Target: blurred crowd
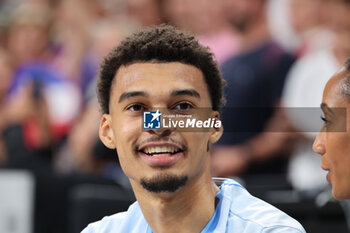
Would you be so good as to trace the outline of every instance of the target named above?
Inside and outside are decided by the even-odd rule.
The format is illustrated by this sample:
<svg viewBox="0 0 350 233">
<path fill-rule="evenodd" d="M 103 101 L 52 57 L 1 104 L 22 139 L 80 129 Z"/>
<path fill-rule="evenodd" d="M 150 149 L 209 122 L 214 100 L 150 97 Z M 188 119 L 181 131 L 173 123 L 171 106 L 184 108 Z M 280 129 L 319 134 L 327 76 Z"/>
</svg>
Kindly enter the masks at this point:
<svg viewBox="0 0 350 233">
<path fill-rule="evenodd" d="M 263 174 L 274 174 L 285 178 L 286 185 L 298 190 L 322 190 L 326 185 L 320 166 L 320 158 L 312 150 L 312 142 L 315 135 L 304 128 L 307 116 L 299 119 L 285 108 L 319 108 L 325 83 L 350 55 L 350 0 L 342 0 L 143 0 L 0 0 L 0 167 L 29 169 L 40 178 L 43 174 L 50 174 L 54 177 L 82 177 L 72 182 L 102 182 L 96 178 L 112 181 L 128 188 L 128 183 L 119 166 L 116 152 L 105 148 L 98 138 L 98 130 L 100 115 L 95 93 L 99 64 L 105 55 L 125 37 L 142 27 L 168 23 L 195 35 L 201 43 L 211 49 L 227 82 L 225 93 L 227 101 L 222 114 L 225 131 L 223 138 L 212 149 L 212 172 L 214 176 L 229 176 L 252 177 Z M 43 226 L 38 232 L 56 232 Z M 315 122 L 320 119 L 308 119 Z"/>
</svg>

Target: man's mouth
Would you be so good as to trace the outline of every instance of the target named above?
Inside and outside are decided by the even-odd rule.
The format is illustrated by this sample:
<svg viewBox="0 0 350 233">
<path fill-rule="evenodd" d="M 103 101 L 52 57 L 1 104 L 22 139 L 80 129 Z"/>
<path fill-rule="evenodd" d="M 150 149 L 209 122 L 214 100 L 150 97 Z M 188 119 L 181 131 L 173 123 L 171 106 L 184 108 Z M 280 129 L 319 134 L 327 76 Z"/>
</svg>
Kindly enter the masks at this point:
<svg viewBox="0 0 350 233">
<path fill-rule="evenodd" d="M 143 153 L 149 156 L 162 157 L 168 157 L 184 151 L 179 147 L 171 145 L 166 145 L 164 146 L 147 146 L 139 150 L 139 152 Z"/>
<path fill-rule="evenodd" d="M 141 159 L 147 164 L 152 167 L 169 167 L 175 164 L 179 161 L 184 158 L 184 155 L 186 151 L 186 147 L 178 143 L 166 141 L 154 141 L 152 142 L 145 143 L 138 147 L 136 151 L 139 153 Z"/>
</svg>

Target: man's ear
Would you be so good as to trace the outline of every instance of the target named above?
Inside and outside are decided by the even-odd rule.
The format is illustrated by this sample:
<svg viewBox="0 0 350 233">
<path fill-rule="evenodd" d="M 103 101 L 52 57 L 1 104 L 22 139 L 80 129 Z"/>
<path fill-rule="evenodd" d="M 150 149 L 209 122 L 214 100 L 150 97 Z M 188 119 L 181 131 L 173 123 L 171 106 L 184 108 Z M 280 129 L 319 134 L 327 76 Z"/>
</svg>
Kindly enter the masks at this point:
<svg viewBox="0 0 350 233">
<path fill-rule="evenodd" d="M 216 121 L 213 128 L 211 133 L 209 137 L 209 142 L 213 144 L 214 143 L 218 141 L 221 137 L 223 133 L 223 127 L 222 123 L 220 119 L 220 113 L 218 111 L 214 111 L 212 117 L 216 119 Z"/>
<path fill-rule="evenodd" d="M 99 130 L 99 136 L 101 140 L 105 146 L 111 149 L 115 149 L 116 148 L 114 138 L 114 134 L 111 125 L 112 121 L 111 120 L 111 116 L 108 114 L 103 114 L 102 118 L 101 119 Z"/>
</svg>

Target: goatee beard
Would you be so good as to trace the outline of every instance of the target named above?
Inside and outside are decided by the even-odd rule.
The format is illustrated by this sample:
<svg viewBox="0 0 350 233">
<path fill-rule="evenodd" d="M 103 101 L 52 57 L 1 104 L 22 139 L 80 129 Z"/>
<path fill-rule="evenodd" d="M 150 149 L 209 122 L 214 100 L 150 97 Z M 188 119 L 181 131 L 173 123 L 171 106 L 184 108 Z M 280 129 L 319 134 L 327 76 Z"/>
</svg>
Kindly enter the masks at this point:
<svg viewBox="0 0 350 233">
<path fill-rule="evenodd" d="M 144 188 L 150 192 L 156 193 L 165 192 L 174 192 L 187 183 L 188 177 L 186 176 L 178 176 L 166 174 L 164 175 L 160 175 L 150 179 L 147 179 L 143 178 L 140 182 L 143 188 Z"/>
</svg>

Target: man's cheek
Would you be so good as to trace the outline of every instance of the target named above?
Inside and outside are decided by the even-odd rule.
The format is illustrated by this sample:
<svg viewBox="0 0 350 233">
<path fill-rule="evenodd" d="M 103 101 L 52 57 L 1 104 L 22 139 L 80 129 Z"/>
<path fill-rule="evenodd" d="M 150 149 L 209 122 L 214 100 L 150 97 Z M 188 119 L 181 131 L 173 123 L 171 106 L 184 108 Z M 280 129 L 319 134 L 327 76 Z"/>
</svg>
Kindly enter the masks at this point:
<svg viewBox="0 0 350 233">
<path fill-rule="evenodd" d="M 208 134 L 207 134 L 203 132 L 196 132 L 198 133 L 193 133 L 193 135 L 191 135 L 191 138 L 193 138 L 193 142 L 202 147 L 207 144 L 207 143 L 209 140 Z"/>
<path fill-rule="evenodd" d="M 192 133 L 188 135 L 189 140 L 188 143 L 188 147 L 189 149 L 192 148 L 192 152 L 199 155 L 199 153 L 206 152 L 207 152 L 207 148 L 209 141 L 208 135 L 203 133 L 204 132 L 195 132 L 197 133 Z"/>
<path fill-rule="evenodd" d="M 141 132 L 141 121 L 124 121 L 120 120 L 122 121 L 118 121 L 117 126 L 117 131 L 119 131 L 119 137 L 126 138 L 132 137 L 137 133 Z"/>
</svg>

